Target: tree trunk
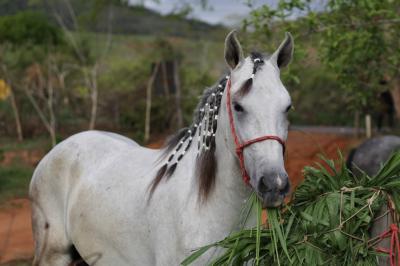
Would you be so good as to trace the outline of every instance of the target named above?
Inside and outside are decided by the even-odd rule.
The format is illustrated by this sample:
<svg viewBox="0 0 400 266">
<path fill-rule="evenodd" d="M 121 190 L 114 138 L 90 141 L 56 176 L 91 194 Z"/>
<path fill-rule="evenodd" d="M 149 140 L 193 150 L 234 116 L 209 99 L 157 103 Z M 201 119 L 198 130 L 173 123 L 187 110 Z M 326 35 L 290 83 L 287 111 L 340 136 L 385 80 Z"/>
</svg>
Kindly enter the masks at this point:
<svg viewBox="0 0 400 266">
<path fill-rule="evenodd" d="M 171 126 L 171 120 L 174 119 L 173 109 L 171 108 L 170 95 L 171 90 L 168 77 L 167 65 L 167 61 L 163 61 L 161 64 L 162 75 L 163 79 L 163 86 L 164 90 L 166 107 L 165 118 L 165 126 L 166 128 L 170 128 Z"/>
<path fill-rule="evenodd" d="M 44 98 L 46 103 L 49 114 L 49 118 L 46 117 L 44 110 L 41 109 L 37 101 L 29 90 L 25 86 L 24 90 L 29 100 L 33 106 L 43 124 L 50 135 L 52 147 L 56 146 L 56 118 L 54 112 L 54 89 L 52 81 L 52 67 L 50 57 L 47 63 L 47 78 L 40 70 L 39 78 L 41 81 L 39 87 L 47 89 L 47 97 Z"/>
<path fill-rule="evenodd" d="M 391 90 L 390 90 L 393 101 L 396 114 L 396 117 L 399 121 L 400 117 L 400 78 L 394 78 L 393 81 Z"/>
<path fill-rule="evenodd" d="M 151 76 L 148 82 L 146 90 L 146 105 L 145 120 L 145 124 L 144 141 L 146 142 L 149 140 L 150 136 L 150 125 L 151 115 L 152 95 L 152 89 L 153 85 L 160 63 L 156 63 Z"/>
<path fill-rule="evenodd" d="M 10 79 L 8 75 L 8 69 L 6 65 L 2 65 L 2 68 L 4 73 L 6 77 L 6 81 L 9 86 L 10 90 L 10 98 L 16 126 L 17 134 L 17 138 L 19 142 L 22 142 L 23 140 L 23 135 L 22 126 L 20 118 L 19 111 L 16 101 L 14 92 L 12 84 Z"/>
<path fill-rule="evenodd" d="M 54 97 L 54 90 L 52 80 L 50 63 L 49 62 L 48 71 L 48 76 L 47 89 L 48 93 L 47 104 L 49 112 L 49 125 L 50 129 L 49 131 L 51 139 L 52 145 L 53 148 L 56 144 L 56 119 L 54 113 L 54 103 L 53 105 Z"/>
<path fill-rule="evenodd" d="M 114 102 L 112 109 L 113 109 L 113 114 L 114 126 L 118 129 L 120 129 L 120 105 L 118 100 L 117 98 Z"/>
<path fill-rule="evenodd" d="M 162 70 L 163 82 L 164 93 L 166 98 L 166 101 L 169 102 L 170 94 L 169 95 L 170 91 L 168 80 L 167 70 L 166 65 L 166 61 L 165 61 L 161 63 Z"/>
<path fill-rule="evenodd" d="M 49 132 L 51 140 L 52 147 L 55 147 L 57 143 L 56 140 L 56 135 L 55 128 L 51 127 L 50 126 L 50 130 Z"/>
<path fill-rule="evenodd" d="M 43 112 L 40 108 L 37 102 L 34 98 L 29 90 L 25 88 L 25 92 L 29 100 L 33 106 L 39 117 L 46 129 L 49 133 L 51 138 L 52 145 L 55 144 L 55 133 L 53 129 L 48 120 Z"/>
<path fill-rule="evenodd" d="M 89 74 L 89 82 L 88 82 L 91 93 L 91 112 L 89 126 L 89 130 L 93 130 L 95 128 L 97 116 L 98 98 L 97 76 L 97 65 L 95 65 L 91 70 Z"/>
<path fill-rule="evenodd" d="M 91 112 L 89 126 L 89 130 L 91 130 L 95 129 L 97 114 L 98 96 L 98 92 L 96 88 L 96 90 L 92 89 L 91 94 Z"/>
<path fill-rule="evenodd" d="M 65 78 L 67 74 L 66 72 L 59 72 L 58 74 L 57 72 L 58 82 L 59 80 L 59 85 L 63 95 L 63 101 L 64 105 L 69 106 L 70 102 L 70 98 L 69 91 L 66 89 L 65 84 Z"/>
<path fill-rule="evenodd" d="M 95 64 L 89 72 L 88 69 L 89 59 L 85 52 L 85 49 L 80 45 L 79 34 L 81 30 L 79 30 L 82 26 L 76 16 L 76 13 L 70 0 L 65 0 L 66 9 L 71 20 L 73 27 L 78 34 L 74 34 L 68 29 L 66 21 L 60 13 L 55 12 L 55 17 L 63 31 L 67 40 L 79 58 L 80 64 L 84 72 L 84 77 L 87 88 L 90 90 L 91 108 L 90 113 L 89 130 L 94 130 L 96 123 L 98 108 L 98 86 L 97 82 L 98 68 L 99 65 L 106 56 L 111 48 L 112 38 L 112 22 L 114 15 L 114 13 L 112 5 L 108 4 L 107 36 L 104 49 L 99 56 L 95 59 Z M 96 50 L 98 50 L 99 40 L 99 34 L 95 34 L 95 40 Z M 97 10 L 101 13 L 102 10 Z"/>
<path fill-rule="evenodd" d="M 18 141 L 21 142 L 23 141 L 23 135 L 21 123 L 19 112 L 15 97 L 12 86 L 8 81 L 8 83 L 10 87 L 10 97 L 12 108 L 14 114 L 16 126 L 17 134 Z"/>
<path fill-rule="evenodd" d="M 183 126 L 183 118 L 181 104 L 181 92 L 180 83 L 179 72 L 178 61 L 176 60 L 174 60 L 174 69 L 173 67 L 174 73 L 175 95 L 176 114 L 177 128 L 182 128 Z"/>
<path fill-rule="evenodd" d="M 366 138 L 371 138 L 372 134 L 371 116 L 370 114 L 366 114 L 365 119 L 366 136 Z"/>
</svg>

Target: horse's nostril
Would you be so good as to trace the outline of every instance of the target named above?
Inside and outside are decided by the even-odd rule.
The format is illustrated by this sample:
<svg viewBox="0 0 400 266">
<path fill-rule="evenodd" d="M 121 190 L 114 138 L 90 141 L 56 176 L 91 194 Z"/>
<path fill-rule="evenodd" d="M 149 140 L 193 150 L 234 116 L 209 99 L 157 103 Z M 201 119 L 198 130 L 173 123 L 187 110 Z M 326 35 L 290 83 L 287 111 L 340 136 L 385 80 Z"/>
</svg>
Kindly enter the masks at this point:
<svg viewBox="0 0 400 266">
<path fill-rule="evenodd" d="M 257 190 L 262 195 L 270 194 L 274 194 L 282 196 L 286 196 L 288 193 L 290 189 L 290 184 L 288 180 L 288 177 L 286 176 L 281 175 L 281 176 L 277 178 L 275 174 L 274 177 L 270 176 L 271 177 L 266 177 L 264 176 L 259 179 Z"/>
<path fill-rule="evenodd" d="M 262 194 L 263 194 L 267 192 L 271 191 L 271 189 L 265 182 L 264 177 L 262 177 L 259 182 L 258 189 L 258 191 Z"/>
</svg>

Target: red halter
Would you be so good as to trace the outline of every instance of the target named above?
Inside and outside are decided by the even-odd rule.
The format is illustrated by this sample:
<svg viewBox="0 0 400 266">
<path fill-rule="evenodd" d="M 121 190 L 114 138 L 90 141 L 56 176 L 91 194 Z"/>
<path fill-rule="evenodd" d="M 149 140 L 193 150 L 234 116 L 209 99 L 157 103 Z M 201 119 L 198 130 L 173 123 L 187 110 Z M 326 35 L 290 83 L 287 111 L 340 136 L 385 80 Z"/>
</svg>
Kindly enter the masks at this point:
<svg viewBox="0 0 400 266">
<path fill-rule="evenodd" d="M 229 118 L 230 127 L 234 140 L 236 148 L 236 153 L 239 160 L 243 180 L 246 184 L 250 184 L 249 183 L 250 178 L 245 168 L 244 158 L 243 153 L 243 149 L 255 143 L 260 142 L 266 140 L 276 140 L 282 145 L 284 154 L 285 150 L 285 143 L 280 137 L 273 135 L 267 135 L 246 141 L 242 143 L 240 142 L 238 137 L 236 133 L 232 111 L 231 104 L 231 95 L 230 91 L 231 87 L 231 82 L 228 78 L 227 85 L 227 107 Z"/>
</svg>

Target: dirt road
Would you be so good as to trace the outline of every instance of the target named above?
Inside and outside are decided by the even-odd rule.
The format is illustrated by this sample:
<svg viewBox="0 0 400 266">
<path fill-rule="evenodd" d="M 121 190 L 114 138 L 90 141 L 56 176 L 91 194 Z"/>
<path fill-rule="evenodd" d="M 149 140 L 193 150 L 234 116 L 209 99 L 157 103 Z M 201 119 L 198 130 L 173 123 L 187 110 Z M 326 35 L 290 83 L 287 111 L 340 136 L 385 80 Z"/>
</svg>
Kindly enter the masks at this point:
<svg viewBox="0 0 400 266">
<path fill-rule="evenodd" d="M 300 131 L 290 131 L 287 146 L 286 167 L 294 188 L 303 178 L 301 170 L 304 166 L 313 164 L 318 159 L 317 155 L 321 153 L 325 154 L 328 158 L 337 158 L 337 150 L 340 149 L 346 154 L 350 148 L 357 142 L 348 137 L 333 134 L 319 133 L 308 133 Z M 30 211 L 30 206 L 27 199 L 18 199 L 10 202 L 0 210 L 0 265 L 6 262 L 18 259 L 22 259 L 31 258 L 33 253 L 33 243 L 31 230 Z M 160 142 L 151 147 L 157 146 Z"/>
<path fill-rule="evenodd" d="M 28 199 L 17 199 L 4 205 L 0 210 L 0 265 L 8 261 L 19 259 L 27 259 L 32 257 L 33 251 L 33 242 L 31 229 L 30 206 Z"/>
</svg>

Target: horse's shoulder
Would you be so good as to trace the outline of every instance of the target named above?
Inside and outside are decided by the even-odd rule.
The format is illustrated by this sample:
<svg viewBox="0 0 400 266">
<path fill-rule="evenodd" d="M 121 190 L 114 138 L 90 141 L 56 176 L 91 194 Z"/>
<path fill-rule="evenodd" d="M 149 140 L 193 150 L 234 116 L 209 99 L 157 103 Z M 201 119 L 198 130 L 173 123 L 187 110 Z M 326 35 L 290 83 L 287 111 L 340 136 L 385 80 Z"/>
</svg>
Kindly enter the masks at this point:
<svg viewBox="0 0 400 266">
<path fill-rule="evenodd" d="M 127 137 L 116 133 L 104 131 L 86 131 L 89 133 L 93 132 L 101 135 L 112 139 L 115 140 L 123 142 L 123 143 L 135 146 L 140 146 L 138 143 L 131 139 Z"/>
<path fill-rule="evenodd" d="M 88 160 L 94 159 L 98 160 L 101 158 L 105 159 L 120 153 L 132 152 L 136 152 L 144 148 L 134 141 L 124 136 L 110 132 L 90 130 L 92 131 L 84 131 L 73 135 L 67 138 L 54 147 L 41 161 L 46 161 L 50 160 L 53 165 L 55 160 L 68 164 L 68 161 L 74 161 L 77 159 L 81 160 L 90 159 Z"/>
<path fill-rule="evenodd" d="M 115 133 L 105 131 L 92 130 L 88 131 L 84 131 L 73 135 L 65 140 L 65 143 L 72 144 L 70 143 L 86 144 L 101 143 L 105 145 L 109 144 L 114 145 L 122 144 L 123 145 L 127 144 L 131 147 L 139 147 L 139 144 L 133 140 L 125 136 Z"/>
<path fill-rule="evenodd" d="M 153 162 L 154 158 L 158 157 L 159 151 L 148 149 L 139 145 L 129 138 L 114 133 L 99 131 L 84 131 L 71 136 L 60 143 L 47 154 L 43 160 L 43 165 L 51 166 L 52 169 L 69 169 L 72 165 L 75 170 L 83 168 L 87 170 L 92 167 L 95 169 L 100 165 L 113 165 L 112 168 L 140 167 L 145 162 Z"/>
</svg>

